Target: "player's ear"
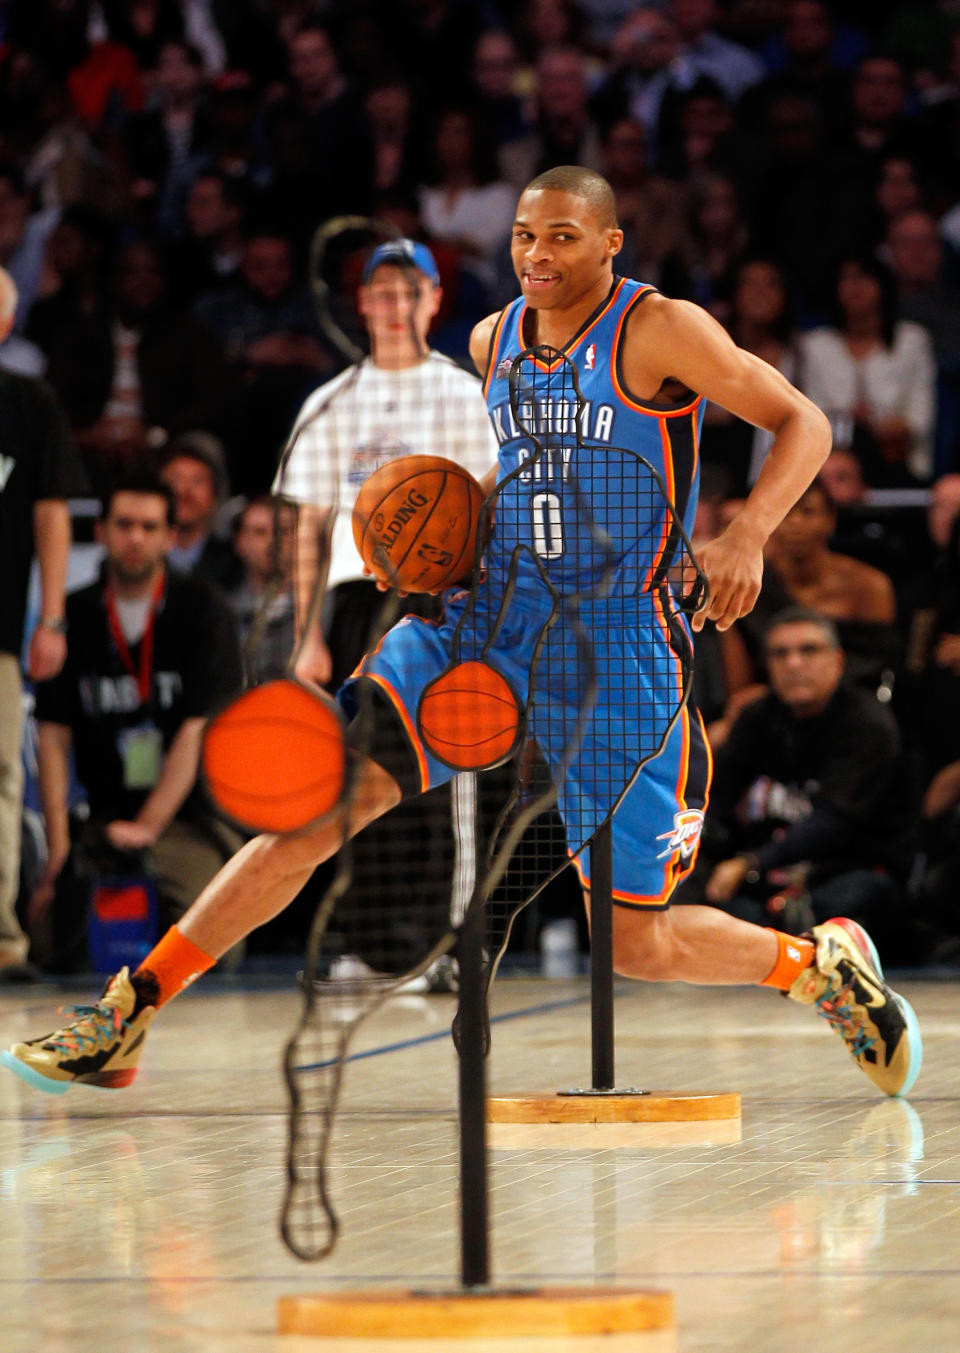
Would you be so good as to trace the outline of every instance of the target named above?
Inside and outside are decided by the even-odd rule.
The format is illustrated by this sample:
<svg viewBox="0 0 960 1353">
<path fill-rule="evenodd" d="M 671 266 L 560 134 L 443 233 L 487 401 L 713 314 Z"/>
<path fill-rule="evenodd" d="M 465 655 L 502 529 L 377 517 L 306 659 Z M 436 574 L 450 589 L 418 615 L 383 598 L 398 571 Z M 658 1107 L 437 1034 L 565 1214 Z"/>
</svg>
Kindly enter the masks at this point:
<svg viewBox="0 0 960 1353">
<path fill-rule="evenodd" d="M 607 251 L 607 257 L 611 258 L 620 252 L 623 246 L 624 235 L 622 230 L 618 228 L 608 230 Z"/>
</svg>

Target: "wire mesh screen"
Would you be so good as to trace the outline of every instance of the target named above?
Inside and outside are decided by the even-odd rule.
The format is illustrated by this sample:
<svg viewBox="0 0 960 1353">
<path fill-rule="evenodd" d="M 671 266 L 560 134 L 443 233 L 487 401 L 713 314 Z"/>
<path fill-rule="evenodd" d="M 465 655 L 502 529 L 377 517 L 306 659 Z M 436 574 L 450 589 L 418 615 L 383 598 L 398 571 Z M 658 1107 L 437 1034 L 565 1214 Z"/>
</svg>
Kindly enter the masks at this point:
<svg viewBox="0 0 960 1353">
<path fill-rule="evenodd" d="M 340 575 L 357 494 L 386 460 L 421 452 L 424 444 L 400 433 L 401 426 L 427 428 L 428 449 L 485 474 L 496 454 L 478 385 L 439 384 L 446 367 L 427 365 L 429 386 L 367 363 L 352 368 L 303 410 L 278 479 L 278 492 L 300 504 L 294 574 L 297 603 L 329 641 L 330 685 L 341 626 L 352 635 L 351 663 L 369 651 L 345 696 L 355 774 L 339 811 L 343 826 L 363 810 L 356 773 L 366 755 L 393 775 L 411 797 L 356 837 L 325 874 L 305 962 L 302 1017 L 285 1053 L 291 1100 L 288 1181 L 280 1229 L 289 1248 L 305 1260 L 323 1257 L 334 1244 L 338 1222 L 325 1183 L 331 1136 L 345 1058 L 359 1022 L 410 975 L 435 982 L 467 906 L 488 908 L 487 974 L 491 979 L 514 913 L 574 856 L 589 881 L 589 840 L 635 785 L 638 767 L 659 752 L 685 707 L 692 649 L 680 606 L 696 606 L 703 586 L 663 474 L 637 454 L 590 439 L 575 366 L 559 352 L 540 348 L 521 354 L 511 369 L 509 425 L 500 452 L 500 481 L 483 506 L 463 507 L 450 471 L 425 514 L 439 531 L 423 557 L 431 564 L 455 553 L 451 534 L 473 533 L 477 562 L 472 575 L 437 599 L 399 596 L 411 562 L 424 545 L 409 480 L 380 516 L 375 503 L 360 523 L 375 522 L 383 577 L 395 586 L 386 599 L 368 579 Z M 662 843 L 664 887 L 681 855 L 668 839 Z M 629 829 L 614 849 L 630 855 Z M 317 580 L 326 571 L 329 583 L 321 603 Z"/>
</svg>

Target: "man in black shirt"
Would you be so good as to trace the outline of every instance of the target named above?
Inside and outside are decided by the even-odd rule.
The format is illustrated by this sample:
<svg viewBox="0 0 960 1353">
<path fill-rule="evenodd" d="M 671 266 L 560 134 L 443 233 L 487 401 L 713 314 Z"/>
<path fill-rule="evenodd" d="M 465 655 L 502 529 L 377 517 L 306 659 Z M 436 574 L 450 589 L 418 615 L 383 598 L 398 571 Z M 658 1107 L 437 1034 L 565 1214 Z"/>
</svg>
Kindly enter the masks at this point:
<svg viewBox="0 0 960 1353">
<path fill-rule="evenodd" d="M 772 691 L 742 711 L 717 757 L 704 850 L 715 862 L 704 887 L 707 901 L 758 918 L 772 895 L 775 907 L 800 895 L 818 923 L 840 911 L 858 918 L 870 913 L 871 929 L 880 929 L 875 912 L 896 902 L 896 882 L 903 880 L 909 867 L 916 812 L 903 761 L 898 730 L 890 713 L 874 696 L 843 681 L 844 655 L 833 623 L 816 612 L 793 606 L 777 615 L 767 631 L 766 654 Z"/>
<path fill-rule="evenodd" d="M 71 441 L 68 425 L 51 389 L 45 383 L 0 370 L 0 655 L 0 975 L 17 976 L 27 955 L 28 941 L 14 911 L 19 887 L 21 817 L 23 789 L 21 750 L 23 696 L 20 663 L 31 561 L 37 557 L 41 588 L 40 619 L 29 644 L 28 673 L 36 681 L 56 675 L 65 658 L 64 589 L 70 540 L 70 522 L 65 498 L 84 494 L 87 482 Z M 0 269 L 0 342 L 11 331 L 18 294 L 8 274 Z"/>
<path fill-rule="evenodd" d="M 87 793 L 91 816 L 82 841 L 85 849 L 118 852 L 133 863 L 142 859 L 157 882 L 167 921 L 175 918 L 238 845 L 238 837 L 215 820 L 195 784 L 205 719 L 240 688 L 240 661 L 232 618 L 226 603 L 203 581 L 168 570 L 165 561 L 172 539 L 172 494 L 164 483 L 146 474 L 130 474 L 109 495 L 98 533 L 107 554 L 101 579 L 67 598 L 70 647 L 61 674 L 38 687 L 39 773 L 49 852 L 48 868 L 34 901 L 35 915 L 47 907 L 70 851 L 67 796 L 69 755 L 72 747 L 78 776 Z"/>
</svg>

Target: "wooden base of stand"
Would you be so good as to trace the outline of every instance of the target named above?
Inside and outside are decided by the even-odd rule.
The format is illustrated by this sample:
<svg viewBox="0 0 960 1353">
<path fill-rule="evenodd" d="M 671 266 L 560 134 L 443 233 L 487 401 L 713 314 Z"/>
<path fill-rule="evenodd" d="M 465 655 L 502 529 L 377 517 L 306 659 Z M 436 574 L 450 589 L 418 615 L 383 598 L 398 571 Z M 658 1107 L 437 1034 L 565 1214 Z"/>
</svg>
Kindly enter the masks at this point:
<svg viewBox="0 0 960 1353">
<path fill-rule="evenodd" d="M 676 1325 L 673 1293 L 606 1287 L 592 1288 L 546 1287 L 515 1291 L 484 1289 L 442 1293 L 398 1289 L 280 1297 L 277 1309 L 277 1331 L 282 1334 L 376 1338 L 440 1338 L 450 1341 L 464 1338 L 581 1335 L 634 1332 L 672 1328 Z"/>
<path fill-rule="evenodd" d="M 546 1094 L 490 1097 L 487 1102 L 488 1142 L 493 1150 L 554 1149 L 603 1149 L 621 1147 L 672 1147 L 688 1145 L 716 1146 L 735 1143 L 741 1140 L 741 1101 L 738 1093 L 712 1094 L 618 1093 Z"/>
</svg>

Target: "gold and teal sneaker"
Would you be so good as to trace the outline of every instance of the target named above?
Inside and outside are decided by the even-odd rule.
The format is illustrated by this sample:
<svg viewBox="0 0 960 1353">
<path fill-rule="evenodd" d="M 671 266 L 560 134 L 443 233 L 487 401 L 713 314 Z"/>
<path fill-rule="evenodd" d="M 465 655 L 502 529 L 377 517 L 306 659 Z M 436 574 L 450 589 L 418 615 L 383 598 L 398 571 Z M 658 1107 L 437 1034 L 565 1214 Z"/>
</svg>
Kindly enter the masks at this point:
<svg viewBox="0 0 960 1353">
<path fill-rule="evenodd" d="M 41 1038 L 15 1044 L 0 1055 L 0 1063 L 29 1084 L 47 1093 L 62 1094 L 74 1083 L 114 1089 L 129 1085 L 134 1079 L 145 1036 L 156 1011 L 151 1005 L 136 1011 L 137 996 L 126 967 L 109 980 L 99 1001 L 93 1006 L 65 1006 L 61 1012 L 75 1016 L 74 1021 L 62 1029 Z"/>
<path fill-rule="evenodd" d="M 916 1016 L 909 1003 L 886 984 L 875 946 L 865 930 L 849 918 L 834 918 L 812 929 L 811 937 L 816 944 L 815 962 L 797 978 L 787 995 L 801 1003 L 812 1005 L 843 1039 L 850 1054 L 868 1077 L 885 1093 L 892 1096 L 906 1095 L 915 1083 L 922 1064 L 922 1041 Z"/>
</svg>

